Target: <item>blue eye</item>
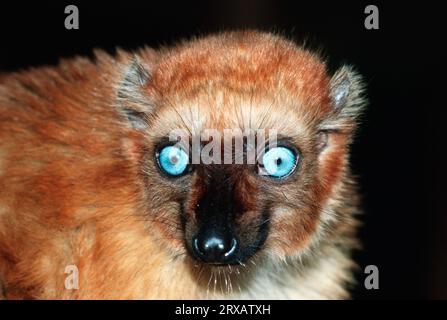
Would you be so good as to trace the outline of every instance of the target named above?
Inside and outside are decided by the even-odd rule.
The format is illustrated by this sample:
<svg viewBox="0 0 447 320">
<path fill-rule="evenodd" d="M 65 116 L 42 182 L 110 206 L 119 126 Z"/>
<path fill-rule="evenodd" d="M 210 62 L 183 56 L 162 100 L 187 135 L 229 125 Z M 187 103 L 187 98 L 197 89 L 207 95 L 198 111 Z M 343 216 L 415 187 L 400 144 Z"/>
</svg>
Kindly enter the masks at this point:
<svg viewBox="0 0 447 320">
<path fill-rule="evenodd" d="M 260 174 L 264 175 L 268 175 L 277 178 L 281 178 L 286 176 L 292 173 L 296 167 L 297 161 L 297 156 L 293 151 L 288 148 L 284 147 L 276 147 L 269 150 L 263 155 L 262 160 L 262 166 Z"/>
<path fill-rule="evenodd" d="M 188 161 L 189 159 L 187 153 L 183 149 L 176 146 L 166 146 L 159 152 L 158 159 L 158 163 L 161 168 L 168 174 L 172 176 L 178 176 L 184 173 L 188 166 Z"/>
</svg>

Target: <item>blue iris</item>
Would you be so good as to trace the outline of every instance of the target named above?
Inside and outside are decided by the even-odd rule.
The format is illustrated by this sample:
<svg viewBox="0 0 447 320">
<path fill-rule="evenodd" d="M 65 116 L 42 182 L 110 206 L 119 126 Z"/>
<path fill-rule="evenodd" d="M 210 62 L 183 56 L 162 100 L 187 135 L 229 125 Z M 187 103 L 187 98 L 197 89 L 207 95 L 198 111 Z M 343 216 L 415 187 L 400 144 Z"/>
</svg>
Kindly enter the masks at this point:
<svg viewBox="0 0 447 320">
<path fill-rule="evenodd" d="M 284 177 L 292 173 L 296 166 L 297 158 L 294 152 L 288 148 L 284 147 L 276 147 L 268 150 L 263 156 L 263 174 L 278 178 Z"/>
<path fill-rule="evenodd" d="M 168 174 L 173 176 L 177 176 L 182 174 L 186 171 L 188 164 L 189 159 L 187 154 L 182 148 L 175 146 L 165 146 L 160 152 L 158 156 L 158 162 L 160 167 Z"/>
</svg>

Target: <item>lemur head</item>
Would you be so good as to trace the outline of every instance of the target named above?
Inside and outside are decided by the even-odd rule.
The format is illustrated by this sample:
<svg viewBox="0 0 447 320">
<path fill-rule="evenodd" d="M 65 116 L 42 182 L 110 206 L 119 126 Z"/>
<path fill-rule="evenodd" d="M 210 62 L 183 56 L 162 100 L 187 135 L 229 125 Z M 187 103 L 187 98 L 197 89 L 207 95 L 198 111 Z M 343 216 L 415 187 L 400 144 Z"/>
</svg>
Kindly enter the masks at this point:
<svg viewBox="0 0 447 320">
<path fill-rule="evenodd" d="M 329 75 L 324 62 L 316 55 L 278 36 L 254 32 L 234 32 L 194 40 L 160 52 L 148 60 L 141 52 L 125 68 L 122 82 L 118 90 L 118 104 L 127 121 L 130 139 L 126 140 L 126 150 L 139 167 L 144 185 L 144 214 L 150 221 L 152 230 L 172 254 L 189 257 L 208 264 L 242 264 L 258 255 L 282 259 L 299 256 L 316 246 L 345 218 L 338 208 L 344 205 L 346 193 L 349 188 L 348 151 L 362 103 L 360 78 L 348 67 L 342 67 L 333 75 Z"/>
</svg>

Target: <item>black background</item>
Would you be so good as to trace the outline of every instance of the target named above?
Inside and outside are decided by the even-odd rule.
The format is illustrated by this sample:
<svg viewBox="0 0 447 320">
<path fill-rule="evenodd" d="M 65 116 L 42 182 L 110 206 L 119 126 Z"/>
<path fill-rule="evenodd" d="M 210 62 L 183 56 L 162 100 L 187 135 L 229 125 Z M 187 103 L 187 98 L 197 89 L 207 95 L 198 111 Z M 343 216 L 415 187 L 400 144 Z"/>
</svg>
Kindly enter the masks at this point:
<svg viewBox="0 0 447 320">
<path fill-rule="evenodd" d="M 360 234 L 365 248 L 354 257 L 362 269 L 369 264 L 378 265 L 380 272 L 380 290 L 367 290 L 363 286 L 364 272 L 357 273 L 359 285 L 354 289 L 354 299 L 447 298 L 447 220 L 443 186 L 445 179 L 441 172 L 445 159 L 441 150 L 444 134 L 445 100 L 434 98 L 443 96 L 442 86 L 445 82 L 441 70 L 446 57 L 441 45 L 445 37 L 441 35 L 441 8 L 429 3 L 420 4 L 370 1 L 326 3 L 320 2 L 241 1 L 204 2 L 136 1 L 125 0 L 113 2 L 60 1 L 31 3 L 0 3 L 0 72 L 12 71 L 47 64 L 56 64 L 60 58 L 78 55 L 92 55 L 92 48 L 103 48 L 110 52 L 117 46 L 127 49 L 134 49 L 143 45 L 157 46 L 172 43 L 177 40 L 211 32 L 248 27 L 280 32 L 301 42 L 305 40 L 315 48 L 322 49 L 330 59 L 329 64 L 332 70 L 342 63 L 351 63 L 365 76 L 369 105 L 362 128 L 354 145 L 352 166 L 359 178 L 364 200 L 365 213 Z M 76 4 L 80 12 L 80 30 L 66 30 L 64 26 L 64 7 L 69 4 Z M 380 14 L 380 30 L 366 30 L 364 26 L 365 8 L 369 4 L 377 4 Z"/>
</svg>

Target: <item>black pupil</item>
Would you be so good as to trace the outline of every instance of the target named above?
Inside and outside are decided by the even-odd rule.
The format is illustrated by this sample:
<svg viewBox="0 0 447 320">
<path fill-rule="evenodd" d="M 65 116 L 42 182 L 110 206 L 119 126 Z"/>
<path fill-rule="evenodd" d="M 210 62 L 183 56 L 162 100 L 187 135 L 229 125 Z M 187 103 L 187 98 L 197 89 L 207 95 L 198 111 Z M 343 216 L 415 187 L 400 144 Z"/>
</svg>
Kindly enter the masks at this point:
<svg viewBox="0 0 447 320">
<path fill-rule="evenodd" d="M 274 161 L 276 161 L 276 165 L 279 166 L 281 165 L 282 161 L 282 159 L 280 158 L 278 158 Z"/>
</svg>

